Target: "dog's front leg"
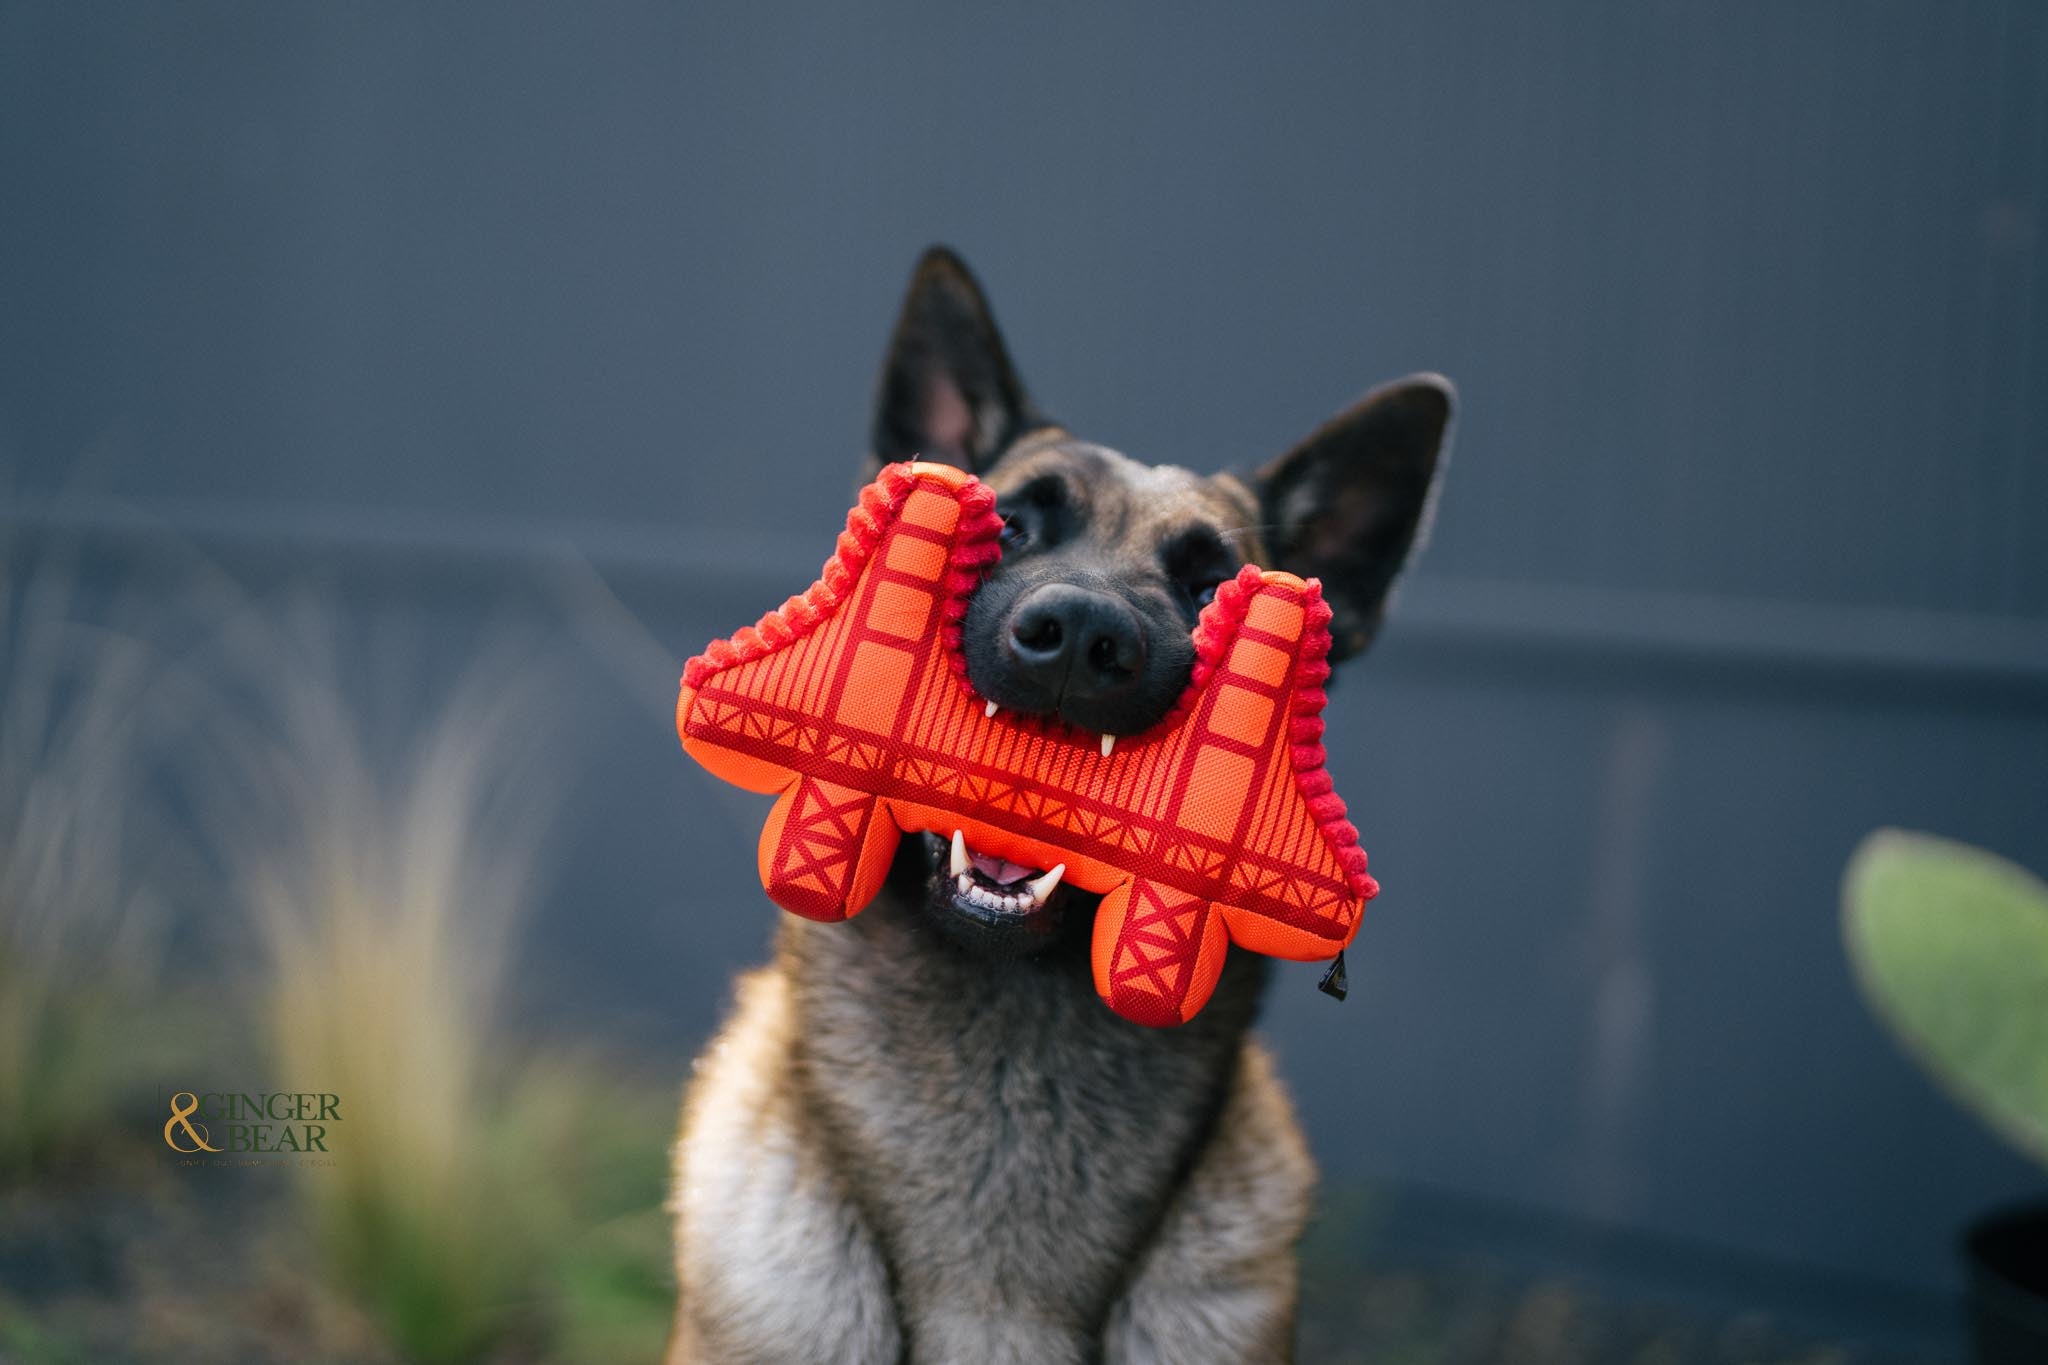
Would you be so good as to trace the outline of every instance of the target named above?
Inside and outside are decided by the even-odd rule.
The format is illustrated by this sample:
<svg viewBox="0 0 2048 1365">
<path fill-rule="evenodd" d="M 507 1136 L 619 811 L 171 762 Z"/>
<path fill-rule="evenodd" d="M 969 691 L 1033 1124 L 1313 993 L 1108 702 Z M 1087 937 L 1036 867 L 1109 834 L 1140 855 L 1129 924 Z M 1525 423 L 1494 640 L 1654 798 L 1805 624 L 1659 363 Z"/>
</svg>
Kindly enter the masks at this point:
<svg viewBox="0 0 2048 1365">
<path fill-rule="evenodd" d="M 1262 1048 L 1247 1041 L 1230 1096 L 1216 1130 L 1168 1212 L 1131 1285 L 1112 1311 L 1104 1341 L 1104 1365 L 1265 1365 L 1292 1360 L 1298 1274 L 1294 1248 L 1306 1221 L 1314 1171 L 1285 1095 Z"/>
<path fill-rule="evenodd" d="M 680 1300 L 666 1365 L 774 1365 L 798 1361 L 835 1365 L 895 1365 L 904 1355 L 886 1268 L 865 1223 L 842 1194 L 798 1107 L 788 1070 L 792 1027 L 786 983 L 769 970 L 741 981 L 738 1010 L 700 1065 L 686 1105 L 671 1204 L 677 1220 L 676 1267 Z"/>
</svg>

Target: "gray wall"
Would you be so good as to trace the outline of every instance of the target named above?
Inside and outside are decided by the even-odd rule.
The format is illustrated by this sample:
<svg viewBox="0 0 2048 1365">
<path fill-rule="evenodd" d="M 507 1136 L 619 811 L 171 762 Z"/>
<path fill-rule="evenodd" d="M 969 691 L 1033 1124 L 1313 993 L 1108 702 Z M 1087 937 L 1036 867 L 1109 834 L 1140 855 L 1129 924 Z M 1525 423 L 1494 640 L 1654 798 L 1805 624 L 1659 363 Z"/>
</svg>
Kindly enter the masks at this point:
<svg viewBox="0 0 2048 1365">
<path fill-rule="evenodd" d="M 1026 374 L 1051 412 L 1132 454 L 1210 468 L 1272 453 L 1375 379 L 1426 366 L 1456 377 L 1465 398 L 1438 532 L 1383 646 L 1334 702 L 1335 765 L 1386 886 L 1354 954 L 1354 999 L 1340 1010 L 1284 972 L 1270 1021 L 1326 1169 L 1428 1184 L 1878 1283 L 1946 1285 L 1951 1227 L 1981 1204 L 2040 1183 L 1927 1087 L 1864 1014 L 1839 959 L 1835 879 L 1857 836 L 1880 822 L 1936 828 L 2048 869 L 2048 269 L 2048 11 L 2034 3 L 1255 7 L 1038 5 L 1001 20 L 942 5 L 420 9 L 358 5 L 75 5 L 0 5 L 0 464 L 23 506 L 58 491 L 112 566 L 156 523 L 267 573 L 331 557 L 355 610 L 408 616 L 428 640 L 521 588 L 523 548 L 568 539 L 588 553 L 678 658 L 797 586 L 843 512 L 881 337 L 914 251 L 947 239 L 983 272 Z M 745 892 L 754 809 L 686 770 L 659 718 L 673 659 L 625 684 L 593 657 L 582 793 L 547 940 L 554 1003 L 633 1020 L 680 1056 L 715 1019 L 729 970 L 759 953 L 773 917 L 701 912 Z"/>
</svg>

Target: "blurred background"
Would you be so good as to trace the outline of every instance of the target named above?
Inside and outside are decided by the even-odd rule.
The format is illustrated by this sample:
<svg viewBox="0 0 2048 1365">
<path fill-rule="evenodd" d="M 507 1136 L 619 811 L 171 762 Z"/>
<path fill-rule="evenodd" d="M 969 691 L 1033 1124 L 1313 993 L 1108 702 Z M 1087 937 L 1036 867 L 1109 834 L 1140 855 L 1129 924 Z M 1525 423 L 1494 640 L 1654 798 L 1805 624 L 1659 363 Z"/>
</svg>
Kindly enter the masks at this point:
<svg viewBox="0 0 2048 1365">
<path fill-rule="evenodd" d="M 71 980 L 11 1022 L 22 1130 L 62 1075 L 85 1091 L 48 1133 L 22 1132 L 0 1218 L 0 1359 L 648 1359 L 664 1313 L 659 1145 L 689 1063 L 776 926 L 748 855 L 763 808 L 681 757 L 669 714 L 681 659 L 808 583 L 851 499 L 881 347 L 916 252 L 944 240 L 978 270 L 1035 397 L 1071 428 L 1142 458 L 1211 470 L 1274 455 L 1374 382 L 1426 367 L 1453 377 L 1463 397 L 1435 534 L 1377 647 L 1332 696 L 1332 766 L 1385 886 L 1350 957 L 1351 1000 L 1333 1005 L 1307 965 L 1278 971 L 1265 1022 L 1327 1180 L 1302 1348 L 1305 1360 L 1947 1359 L 1957 1346 L 1955 1235 L 1974 1213 L 2045 1183 L 1922 1078 L 1860 1001 L 1840 945 L 1838 883 L 1858 838 L 1886 823 L 1935 830 L 2048 869 L 2048 10 L 2034 4 L 1083 6 L 697 6 L 0 4 L 0 488 L 7 571 L 4 780 L 15 982 Z M 448 1095 L 439 1134 L 391 1136 L 415 1173 L 171 1170 L 155 1134 L 170 1089 L 338 1088 Z M 349 1210 L 407 1203 L 480 1124 L 537 1147 L 503 1159 L 581 1173 L 532 1254 L 476 1305 L 463 1285 L 394 1283 L 387 1240 L 446 1236 L 463 1216 L 400 1232 Z M 252 1298 L 187 1253 L 228 1207 L 259 1229 L 278 1282 Z M 495 1208 L 463 1236 L 513 1246 Z"/>
</svg>

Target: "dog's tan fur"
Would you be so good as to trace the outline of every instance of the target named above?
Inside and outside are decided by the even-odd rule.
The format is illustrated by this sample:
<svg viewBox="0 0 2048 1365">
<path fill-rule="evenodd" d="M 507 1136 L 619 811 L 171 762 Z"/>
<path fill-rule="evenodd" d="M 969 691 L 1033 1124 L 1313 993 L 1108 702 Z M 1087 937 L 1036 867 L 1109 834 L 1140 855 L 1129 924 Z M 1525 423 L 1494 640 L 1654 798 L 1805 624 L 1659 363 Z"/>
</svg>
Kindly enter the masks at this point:
<svg viewBox="0 0 2048 1365">
<path fill-rule="evenodd" d="M 818 1026 L 790 977 L 808 955 L 802 940 L 843 928 L 792 921 L 775 966 L 742 978 L 737 1012 L 697 1068 L 676 1150 L 677 1274 L 683 1305 L 668 1362 L 822 1361 L 1129 1362 L 1279 1361 L 1288 1359 L 1297 1281 L 1292 1247 L 1306 1218 L 1314 1172 L 1287 1100 L 1263 1048 L 1243 1040 L 1221 1114 L 1101 1323 L 1046 1313 L 1032 1301 L 1044 1283 L 1069 1280 L 1063 1227 L 1044 1227 L 1036 1263 L 998 1266 L 976 1252 L 994 1210 L 984 1205 L 934 1211 L 931 1241 L 893 1272 L 861 1206 L 878 1193 L 852 1190 L 829 1113 L 839 1101 L 816 1094 L 816 1061 L 801 1040 Z M 905 1087 L 895 1059 L 876 1047 L 867 1070 L 836 1078 L 833 1090 L 861 1089 L 864 1104 L 891 1106 Z M 858 1012 L 857 997 L 825 984 L 835 999 L 818 1012 Z M 933 1153 L 940 1161 L 972 1162 L 975 1152 Z"/>
<path fill-rule="evenodd" d="M 680 1300 L 668 1365 L 779 1362 L 1169 1363 L 1290 1360 L 1298 1279 L 1293 1249 L 1308 1215 L 1314 1168 L 1268 1055 L 1249 1035 L 1268 969 L 1264 959 L 1234 951 L 1207 1008 L 1179 1029 L 1148 1030 L 1117 1017 L 1093 995 L 1083 921 L 1061 948 L 1013 960 L 969 952 L 934 929 L 924 892 L 937 847 L 908 837 L 881 895 L 852 922 L 822 925 L 785 916 L 773 964 L 742 978 L 732 1018 L 696 1066 L 675 1151 L 673 1196 Z M 1382 390 L 1251 482 L 1136 463 L 1039 420 L 1015 379 L 978 290 L 955 259 L 938 252 L 922 264 L 890 353 L 875 455 L 896 458 L 898 440 L 978 469 L 1002 497 L 1056 480 L 1088 539 L 1072 571 L 1154 594 L 1171 611 L 1158 548 L 1193 525 L 1212 531 L 1236 558 L 1324 573 L 1338 617 L 1338 654 L 1362 647 L 1427 507 L 1449 394 L 1435 379 Z M 1357 505 L 1354 531 L 1324 511 Z"/>
</svg>

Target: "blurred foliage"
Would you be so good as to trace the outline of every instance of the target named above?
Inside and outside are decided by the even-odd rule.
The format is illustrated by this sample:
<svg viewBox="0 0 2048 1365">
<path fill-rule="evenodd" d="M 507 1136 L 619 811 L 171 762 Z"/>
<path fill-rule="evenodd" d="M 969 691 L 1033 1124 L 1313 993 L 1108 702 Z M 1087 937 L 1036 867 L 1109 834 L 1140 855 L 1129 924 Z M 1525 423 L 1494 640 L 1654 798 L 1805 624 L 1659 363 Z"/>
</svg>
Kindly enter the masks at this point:
<svg viewBox="0 0 2048 1365">
<path fill-rule="evenodd" d="M 305 1165 L 296 1189 L 330 1273 L 377 1320 L 403 1359 L 430 1365 L 489 1359 L 516 1342 L 527 1359 L 559 1338 L 571 1359 L 654 1359 L 666 1329 L 670 1292 L 658 1227 L 665 1141 L 673 1121 L 674 1084 L 640 1087 L 591 1057 L 520 1045 L 500 1023 L 522 931 L 543 892 L 545 851 L 564 788 L 553 742 L 570 707 L 544 654 L 506 639 L 484 647 L 445 696 L 408 696 L 409 722 L 393 743 L 381 741 L 346 698 L 333 626 L 318 609 L 299 609 L 278 630 L 259 620 L 230 642 L 251 682 L 219 738 L 227 764 L 208 802 L 225 876 L 261 948 L 261 971 L 250 992 L 278 1088 L 336 1092 L 344 1108 L 331 1164 Z"/>
<path fill-rule="evenodd" d="M 1353 1284 L 1343 1300 L 1305 1304 L 1297 1358 L 1326 1365 L 1931 1365 L 1923 1358 L 1854 1345 L 1812 1340 L 1756 1314 L 1719 1318 L 1660 1305 L 1611 1301 L 1589 1286 L 1565 1280 L 1517 1280 L 1468 1266 L 1380 1266 Z"/>
<path fill-rule="evenodd" d="M 551 744 L 565 708 L 544 657 L 500 640 L 444 695 L 405 698 L 414 725 L 379 736 L 351 704 L 332 612 L 253 599 L 197 563 L 144 614 L 81 601 L 65 562 L 47 546 L 0 546 L 0 1285 L 0 1360 L 259 1359 L 444 1362 L 655 1361 L 673 1304 L 662 1197 L 679 1080 L 644 1081 L 608 1059 L 560 1045 L 527 1047 L 499 1022 L 521 931 L 540 894 L 548 828 L 562 797 Z M 331 1163 L 208 1185 L 172 1175 L 154 1138 L 165 1078 L 230 1074 L 258 1065 L 277 1089 L 334 1091 L 346 1107 Z M 218 884 L 245 914 L 196 920 L 218 970 L 181 973 L 194 987 L 174 990 L 164 967 L 164 915 L 152 890 L 219 905 Z M 152 743 L 194 740 L 220 760 L 210 772 L 152 773 Z M 199 812 L 196 829 L 175 827 L 164 812 L 182 799 Z M 238 1228 L 229 1254 L 216 1233 L 221 1219 Z"/>
<path fill-rule="evenodd" d="M 140 807 L 156 654 L 140 633 L 84 623 L 65 565 L 45 559 L 33 568 L 24 547 L 0 543 L 0 849 L 0 1185 L 20 1182 L 101 1157 L 122 1100 L 141 1082 L 147 1050 L 132 1001 L 158 979 L 159 921 L 136 868 L 150 846 Z"/>
<path fill-rule="evenodd" d="M 669 1220 L 658 1198 L 666 1188 L 669 1144 L 674 1135 L 679 1097 L 678 1082 L 636 1083 L 626 1071 L 585 1066 L 559 1076 L 563 1088 L 556 1098 L 573 1100 L 574 1124 L 557 1128 L 566 1158 L 550 1172 L 534 1172 L 535 1177 L 562 1181 L 567 1224 L 549 1250 L 541 1275 L 550 1357 L 564 1363 L 589 1361 L 654 1362 L 660 1358 L 675 1307 Z"/>
<path fill-rule="evenodd" d="M 345 1288 L 379 1321 L 401 1358 L 414 1362 L 520 1360 L 654 1362 L 664 1343 L 673 1305 L 665 1216 L 660 1206 L 666 1145 L 673 1123 L 672 1087 L 642 1088 L 599 1062 L 556 1058 L 508 1065 L 504 1104 L 480 1106 L 465 1125 L 475 1149 L 465 1177 L 431 1189 L 410 1172 L 354 1158 L 307 1180 L 326 1254 Z M 332 1184 L 325 1178 L 366 1163 L 375 1176 Z"/>
<path fill-rule="evenodd" d="M 2036 1161 L 2048 1166 L 2048 887 L 2025 870 L 1987 852 L 1932 836 L 1885 829 L 1869 836 L 1850 860 L 1844 883 L 1844 931 L 1850 960 L 1868 1001 L 1908 1048 L 1954 1096 Z"/>
<path fill-rule="evenodd" d="M 223 1360 L 321 1365 L 396 1365 L 423 1360 L 441 1339 L 393 1316 L 394 1303 L 373 1298 L 368 1288 L 425 1298 L 462 1267 L 408 1267 L 366 1280 L 345 1268 L 311 1217 L 298 1170 L 191 1171 L 141 1188 L 22 1190 L 0 1200 L 0 1360 L 13 1365 L 208 1365 Z M 517 1212 L 503 1226 L 525 1228 L 525 1275 L 484 1318 L 457 1358 L 485 1365 L 653 1365 L 661 1357 L 673 1304 L 665 1217 L 659 1205 L 676 1097 L 673 1077 L 650 1083 L 613 1057 L 556 1055 L 553 1062 L 514 1066 L 506 1073 L 525 1077 L 519 1097 L 491 1119 L 505 1126 L 485 1163 L 498 1200 Z M 374 1227 L 363 1232 L 365 1248 L 394 1249 L 401 1234 L 445 1250 L 450 1242 Z M 359 1214 L 389 1208 L 382 1199 L 366 1202 Z"/>
<path fill-rule="evenodd" d="M 1758 1265 L 1754 1273 L 1771 1281 L 1768 1294 L 1759 1283 L 1714 1311 L 1681 1280 L 1668 1289 L 1636 1284 L 1627 1298 L 1604 1292 L 1601 1275 L 1561 1272 L 1607 1232 L 1457 1198 L 1352 1179 L 1326 1182 L 1300 1249 L 1302 1283 L 1296 1358 L 1319 1365 L 1745 1365 L 1928 1365 L 1921 1355 L 1873 1344 L 1826 1340 L 1762 1312 L 1734 1311 L 1747 1298 L 1797 1302 L 1780 1264 Z"/>
</svg>

